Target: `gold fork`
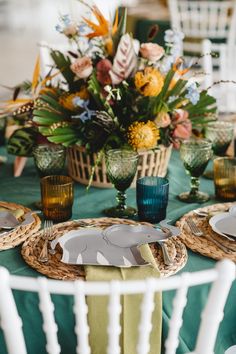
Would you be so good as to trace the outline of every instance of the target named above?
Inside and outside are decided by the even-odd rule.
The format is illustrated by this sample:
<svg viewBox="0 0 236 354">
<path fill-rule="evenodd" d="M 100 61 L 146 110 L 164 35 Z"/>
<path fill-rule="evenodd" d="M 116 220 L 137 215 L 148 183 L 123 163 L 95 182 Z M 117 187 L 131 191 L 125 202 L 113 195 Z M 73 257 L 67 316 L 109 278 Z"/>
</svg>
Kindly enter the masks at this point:
<svg viewBox="0 0 236 354">
<path fill-rule="evenodd" d="M 44 229 L 43 233 L 44 243 L 42 249 L 38 258 L 39 262 L 44 263 L 48 262 L 48 244 L 52 237 L 53 233 L 52 226 L 53 228 L 53 222 L 50 220 L 45 220 L 44 223 Z"/>
<path fill-rule="evenodd" d="M 205 237 L 210 239 L 213 243 L 225 252 L 227 253 L 230 252 L 234 252 L 236 251 L 227 246 L 222 245 L 220 242 L 215 239 L 210 235 L 204 235 L 203 231 L 198 227 L 191 217 L 188 217 L 186 220 L 187 223 L 190 229 L 190 230 L 193 234 L 194 235 L 198 237 L 205 236 Z"/>
</svg>

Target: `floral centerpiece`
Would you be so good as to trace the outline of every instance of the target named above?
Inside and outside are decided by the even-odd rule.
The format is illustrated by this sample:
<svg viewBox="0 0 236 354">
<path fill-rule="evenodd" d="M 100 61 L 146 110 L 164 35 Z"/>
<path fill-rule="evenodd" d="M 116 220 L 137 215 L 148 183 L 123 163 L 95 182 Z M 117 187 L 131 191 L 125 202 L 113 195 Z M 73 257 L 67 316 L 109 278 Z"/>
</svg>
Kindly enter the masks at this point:
<svg viewBox="0 0 236 354">
<path fill-rule="evenodd" d="M 31 112 L 33 129 L 46 137 L 49 142 L 62 144 L 66 146 L 82 146 L 89 152 L 99 152 L 99 156 L 107 149 L 125 146 L 138 151 L 157 149 L 162 145 L 167 146 L 171 144 L 178 146 L 180 139 L 188 138 L 192 134 L 192 129 L 214 118 L 216 110 L 215 99 L 205 91 L 200 91 L 198 85 L 189 75 L 191 67 L 186 64 L 183 58 L 179 56 L 183 34 L 172 30 L 165 31 L 165 48 L 151 42 L 155 35 L 156 27 L 152 28 L 147 36 L 147 43 L 141 43 L 126 32 L 126 9 L 120 16 L 117 10 L 113 24 L 107 20 L 96 6 L 87 6 L 95 18 L 94 21 L 86 18 L 79 24 L 74 23 L 67 15 L 61 17 L 56 29 L 68 38 L 73 47 L 65 52 L 50 49 L 50 53 L 54 64 L 46 78 L 40 80 L 39 76 L 35 74 L 32 86 L 34 92 L 38 85 L 37 95 L 31 96 L 30 102 L 24 103 L 23 107 L 27 106 Z"/>
</svg>

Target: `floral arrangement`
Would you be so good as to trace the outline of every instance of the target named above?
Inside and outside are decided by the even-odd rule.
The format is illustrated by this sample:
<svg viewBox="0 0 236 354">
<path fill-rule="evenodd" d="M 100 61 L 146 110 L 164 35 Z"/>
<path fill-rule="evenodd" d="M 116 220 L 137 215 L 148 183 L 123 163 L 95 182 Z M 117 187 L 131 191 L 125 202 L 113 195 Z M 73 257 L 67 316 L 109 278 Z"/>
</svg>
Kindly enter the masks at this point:
<svg viewBox="0 0 236 354">
<path fill-rule="evenodd" d="M 66 146 L 77 144 L 85 147 L 89 151 L 97 152 L 112 147 L 128 146 L 136 150 L 156 149 L 161 144 L 167 146 L 172 143 L 177 146 L 179 139 L 188 138 L 192 133 L 192 129 L 210 120 L 215 120 L 214 115 L 216 111 L 215 99 L 205 91 L 200 91 L 198 85 L 189 75 L 191 67 L 186 64 L 183 58 L 179 56 L 183 38 L 183 34 L 172 30 L 165 31 L 165 48 L 151 42 L 155 35 L 156 27 L 152 28 L 147 36 L 147 42 L 141 44 L 126 32 L 126 10 L 121 14 L 116 13 L 114 22 L 108 21 L 96 6 L 86 5 L 96 20 L 85 18 L 78 24 L 73 22 L 68 15 L 62 16 L 56 29 L 68 38 L 74 48 L 65 53 L 55 50 L 50 50 L 54 65 L 49 71 L 48 75 L 42 79 L 39 74 L 39 62 L 37 62 L 33 77 L 32 83 L 24 84 L 30 94 L 25 101 L 16 97 L 22 87 L 18 87 L 13 100 L 8 103 L 8 108 L 16 107 L 15 116 L 21 116 L 26 114 L 31 117 L 30 128 L 33 133 L 31 141 L 35 140 L 34 133 L 39 133 L 46 137 L 49 142 L 62 144 Z M 15 139 L 20 132 L 16 132 L 16 136 L 9 143 L 13 152 L 17 153 Z"/>
</svg>

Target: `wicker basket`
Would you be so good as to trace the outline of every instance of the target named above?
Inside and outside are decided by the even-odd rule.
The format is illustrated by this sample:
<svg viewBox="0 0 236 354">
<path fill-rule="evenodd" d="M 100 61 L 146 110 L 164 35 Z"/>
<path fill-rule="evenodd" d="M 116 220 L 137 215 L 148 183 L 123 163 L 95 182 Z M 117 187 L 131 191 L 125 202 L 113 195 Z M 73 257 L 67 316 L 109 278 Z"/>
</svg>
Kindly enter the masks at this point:
<svg viewBox="0 0 236 354">
<path fill-rule="evenodd" d="M 150 151 L 140 152 L 139 163 L 136 176 L 133 182 L 131 187 L 135 187 L 136 179 L 141 177 L 148 176 L 158 176 L 163 177 L 167 174 L 167 169 L 171 154 L 172 146 L 167 147 L 161 146 L 158 150 L 154 151 Z M 97 153 L 89 154 L 86 152 L 85 148 L 77 146 L 73 146 L 68 149 L 68 171 L 70 176 L 76 181 L 87 186 L 92 172 L 92 168 L 97 160 Z M 101 164 L 95 167 L 95 171 L 91 185 L 95 187 L 106 188 L 111 188 L 112 184 L 110 183 L 106 173 L 105 159 L 102 159 Z"/>
</svg>

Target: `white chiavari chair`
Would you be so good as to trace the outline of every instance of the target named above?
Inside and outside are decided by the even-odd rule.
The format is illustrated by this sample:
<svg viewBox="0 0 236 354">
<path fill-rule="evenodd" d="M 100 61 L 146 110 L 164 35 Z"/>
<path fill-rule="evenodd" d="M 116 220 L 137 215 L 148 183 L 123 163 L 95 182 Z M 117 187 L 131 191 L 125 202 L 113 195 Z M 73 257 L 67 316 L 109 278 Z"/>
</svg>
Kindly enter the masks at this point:
<svg viewBox="0 0 236 354">
<path fill-rule="evenodd" d="M 214 269 L 182 274 L 163 279 L 150 279 L 133 281 L 87 282 L 82 281 L 68 282 L 50 280 L 43 278 L 34 278 L 12 275 L 4 268 L 0 268 L 0 314 L 1 324 L 9 354 L 26 354 L 27 350 L 22 329 L 22 321 L 18 314 L 12 290 L 36 292 L 39 296 L 39 306 L 43 320 L 43 329 L 47 339 L 46 351 L 51 354 L 60 354 L 60 347 L 57 336 L 57 326 L 54 316 L 54 307 L 50 294 L 74 295 L 75 332 L 77 336 L 77 344 L 76 353 L 83 354 L 91 353 L 89 342 L 89 331 L 87 315 L 88 309 L 86 302 L 86 297 L 97 295 L 107 295 L 109 298 L 107 311 L 108 315 L 108 339 L 107 354 L 121 353 L 119 342 L 120 326 L 120 310 L 121 296 L 129 294 L 143 294 L 143 299 L 139 308 L 140 313 L 139 334 L 137 344 L 137 354 L 145 354 L 149 353 L 149 337 L 151 330 L 151 320 L 154 307 L 153 301 L 155 292 L 166 291 L 177 289 L 173 304 L 172 316 L 169 323 L 169 330 L 167 339 L 165 343 L 165 354 L 175 354 L 178 346 L 180 329 L 183 321 L 183 315 L 187 302 L 188 289 L 194 286 L 212 283 L 201 317 L 201 321 L 195 348 L 192 354 L 213 354 L 215 342 L 219 325 L 224 315 L 224 307 L 232 282 L 235 277 L 235 264 L 227 259 L 218 263 Z"/>
<path fill-rule="evenodd" d="M 236 32 L 236 0 L 223 1 L 181 0 L 168 0 L 172 28 L 181 31 L 185 34 L 186 38 L 184 42 L 183 49 L 189 53 L 199 53 L 201 50 L 201 40 L 206 39 L 210 39 L 214 41 L 224 41 L 227 43 L 231 44 L 235 42 Z M 219 51 L 219 43 L 213 43 L 213 51 Z"/>
<path fill-rule="evenodd" d="M 208 53 L 212 53 L 213 49 L 212 42 L 209 40 L 204 40 L 202 44 L 203 61 L 204 81 L 204 88 L 208 90 L 210 94 L 214 96 L 217 100 L 217 104 L 219 113 L 236 113 L 236 70 L 235 66 L 236 48 L 236 44 L 229 45 L 225 44 L 221 44 L 219 47 L 219 55 L 218 64 L 216 67 L 214 64 L 213 57 Z"/>
</svg>

